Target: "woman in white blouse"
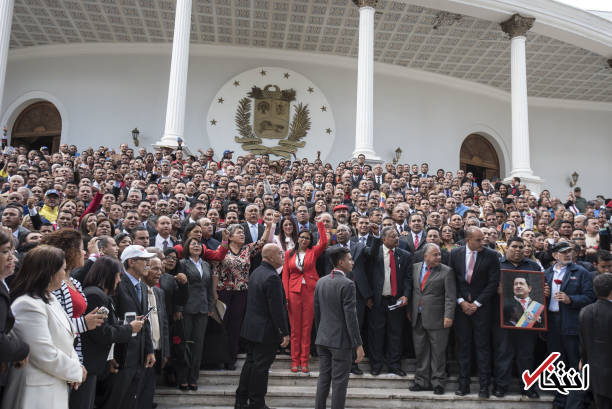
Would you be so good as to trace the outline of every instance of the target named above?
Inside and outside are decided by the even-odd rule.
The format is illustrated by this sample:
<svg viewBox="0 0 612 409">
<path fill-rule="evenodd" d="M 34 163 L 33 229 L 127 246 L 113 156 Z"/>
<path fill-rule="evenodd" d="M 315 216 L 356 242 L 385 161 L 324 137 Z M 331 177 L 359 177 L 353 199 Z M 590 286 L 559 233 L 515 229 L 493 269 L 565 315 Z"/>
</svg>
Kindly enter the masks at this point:
<svg viewBox="0 0 612 409">
<path fill-rule="evenodd" d="M 60 287 L 65 275 L 65 259 L 64 252 L 57 248 L 41 244 L 27 253 L 23 261 L 21 269 L 13 281 L 10 294 L 12 302 L 11 308 L 16 320 L 13 329 L 16 335 L 30 346 L 29 362 L 22 368 L 12 368 L 9 377 L 9 381 L 1 407 L 7 409 L 64 409 L 68 408 L 69 388 L 76 388 L 85 381 L 87 372 L 81 364 L 73 346 L 75 334 L 69 319 L 64 310 L 52 293 Z"/>
<path fill-rule="evenodd" d="M 280 232 L 278 235 L 274 235 L 273 239 L 273 243 L 281 247 L 284 253 L 288 250 L 293 249 L 296 245 L 298 236 L 297 225 L 294 219 L 290 217 L 285 217 L 280 222 Z M 277 269 L 277 273 L 281 274 L 283 268 L 282 266 Z"/>
</svg>

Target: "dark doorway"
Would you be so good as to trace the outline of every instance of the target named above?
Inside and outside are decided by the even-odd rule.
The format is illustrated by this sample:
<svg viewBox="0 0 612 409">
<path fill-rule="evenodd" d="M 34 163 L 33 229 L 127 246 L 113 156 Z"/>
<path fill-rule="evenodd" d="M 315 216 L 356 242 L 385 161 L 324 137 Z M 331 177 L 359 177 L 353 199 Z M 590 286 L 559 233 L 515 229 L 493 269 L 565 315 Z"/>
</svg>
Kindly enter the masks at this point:
<svg viewBox="0 0 612 409">
<path fill-rule="evenodd" d="M 500 174 L 500 168 L 497 153 L 492 144 L 485 138 L 478 134 L 471 134 L 463 141 L 460 151 L 460 168 L 466 172 L 472 172 L 476 181 L 480 184 L 483 179 L 492 179 L 499 178 Z"/>
<path fill-rule="evenodd" d="M 40 101 L 27 106 L 19 115 L 14 123 L 11 135 L 11 146 L 19 146 L 23 145 L 29 150 L 38 150 L 44 145 L 52 152 L 57 152 L 59 148 L 61 133 L 62 121 L 58 110 L 53 104 L 47 101 Z"/>
</svg>

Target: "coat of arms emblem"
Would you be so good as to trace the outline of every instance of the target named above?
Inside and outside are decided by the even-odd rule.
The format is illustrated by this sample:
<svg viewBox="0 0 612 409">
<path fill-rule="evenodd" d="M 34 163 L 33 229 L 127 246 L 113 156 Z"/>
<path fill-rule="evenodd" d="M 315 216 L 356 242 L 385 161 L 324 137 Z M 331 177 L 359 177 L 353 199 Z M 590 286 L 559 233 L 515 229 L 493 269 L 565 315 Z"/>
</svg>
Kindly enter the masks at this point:
<svg viewBox="0 0 612 409">
<path fill-rule="evenodd" d="M 305 142 L 300 140 L 309 132 L 311 125 L 310 114 L 308 106 L 301 103 L 293 106 L 293 116 L 291 120 L 291 104 L 296 98 L 296 91 L 292 89 L 281 90 L 277 85 L 266 85 L 263 89 L 256 86 L 252 87 L 251 91 L 239 101 L 235 117 L 236 126 L 240 136 L 235 136 L 235 141 L 242 144 L 244 150 L 257 154 L 262 154 L 266 153 L 289 158 L 296 153 L 297 149 L 305 146 Z M 273 147 L 263 146 L 263 139 L 273 139 L 278 140 L 278 144 Z M 251 112 L 251 106 L 255 108 L 252 116 Z"/>
</svg>

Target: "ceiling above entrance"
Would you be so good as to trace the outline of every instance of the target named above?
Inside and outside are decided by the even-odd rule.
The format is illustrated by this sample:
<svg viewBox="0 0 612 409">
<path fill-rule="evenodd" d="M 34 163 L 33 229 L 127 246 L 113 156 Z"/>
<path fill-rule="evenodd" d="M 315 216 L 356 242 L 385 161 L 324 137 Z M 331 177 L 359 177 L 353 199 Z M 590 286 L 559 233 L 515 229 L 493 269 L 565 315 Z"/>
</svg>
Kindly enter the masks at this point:
<svg viewBox="0 0 612 409">
<path fill-rule="evenodd" d="M 497 23 L 464 15 L 449 15 L 441 11 L 398 1 L 378 0 L 375 24 L 375 61 L 423 70 L 492 86 L 506 91 L 510 91 L 510 42 Z M 359 15 L 357 7 L 349 0 L 193 0 L 191 43 L 261 47 L 357 57 Z M 13 49 L 54 44 L 101 42 L 132 42 L 163 43 L 172 42 L 175 0 L 15 0 L 11 45 Z M 579 47 L 542 35 L 530 32 L 527 36 L 526 53 L 527 57 L 528 95 L 536 97 L 612 102 L 612 68 L 608 67 L 605 57 Z"/>
</svg>

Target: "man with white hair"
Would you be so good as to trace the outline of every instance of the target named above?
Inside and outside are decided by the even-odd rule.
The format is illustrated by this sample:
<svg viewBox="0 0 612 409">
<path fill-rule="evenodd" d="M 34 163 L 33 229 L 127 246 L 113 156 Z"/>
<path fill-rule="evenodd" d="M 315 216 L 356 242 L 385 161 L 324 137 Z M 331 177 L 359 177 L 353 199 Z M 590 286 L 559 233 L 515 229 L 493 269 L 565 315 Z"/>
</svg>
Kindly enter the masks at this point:
<svg viewBox="0 0 612 409">
<path fill-rule="evenodd" d="M 456 305 L 456 282 L 453 270 L 449 267 L 441 263 L 441 253 L 440 248 L 437 244 L 429 242 L 423 246 L 424 262 L 414 263 L 412 275 L 413 281 L 411 307 L 408 314 L 411 319 L 413 329 L 412 333 L 417 360 L 414 383 L 409 389 L 413 391 L 421 391 L 433 389 L 435 394 L 444 395 L 446 358 L 446 350 L 450 328 L 454 320 Z"/>
</svg>

